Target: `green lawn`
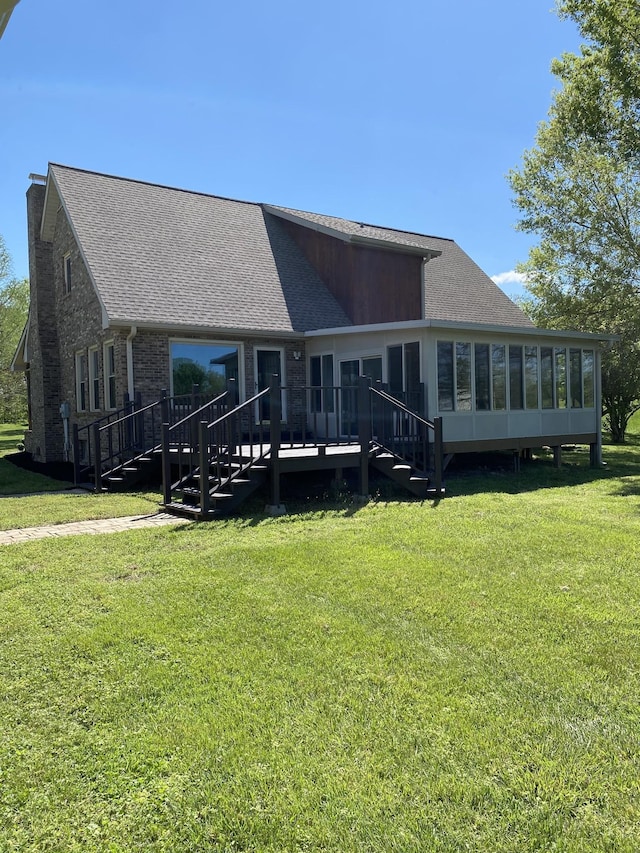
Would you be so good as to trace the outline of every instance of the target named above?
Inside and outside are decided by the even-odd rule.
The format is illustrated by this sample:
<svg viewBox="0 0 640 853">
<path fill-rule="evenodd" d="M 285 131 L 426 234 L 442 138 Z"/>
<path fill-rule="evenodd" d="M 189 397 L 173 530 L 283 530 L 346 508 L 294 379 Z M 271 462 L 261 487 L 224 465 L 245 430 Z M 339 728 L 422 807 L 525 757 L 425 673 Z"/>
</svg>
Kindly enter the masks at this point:
<svg viewBox="0 0 640 853">
<path fill-rule="evenodd" d="M 79 494 L 47 494 L 71 489 L 72 483 L 56 480 L 19 468 L 1 457 L 17 451 L 25 429 L 24 425 L 2 424 L 0 430 L 0 530 L 102 518 L 151 513 L 157 511 L 160 498 L 159 490 L 119 494 L 95 494 L 87 492 Z"/>
<path fill-rule="evenodd" d="M 326 505 L 273 520 L 248 514 L 229 521 L 103 536 L 44 540 L 0 550 L 0 851 L 378 851 L 635 851 L 640 850 L 640 603 L 640 451 L 633 436 L 628 447 L 607 449 L 608 470 L 592 473 L 578 450 L 559 472 L 541 461 L 518 475 L 493 473 L 450 481 L 450 496 L 437 505 L 415 502 Z"/>
</svg>

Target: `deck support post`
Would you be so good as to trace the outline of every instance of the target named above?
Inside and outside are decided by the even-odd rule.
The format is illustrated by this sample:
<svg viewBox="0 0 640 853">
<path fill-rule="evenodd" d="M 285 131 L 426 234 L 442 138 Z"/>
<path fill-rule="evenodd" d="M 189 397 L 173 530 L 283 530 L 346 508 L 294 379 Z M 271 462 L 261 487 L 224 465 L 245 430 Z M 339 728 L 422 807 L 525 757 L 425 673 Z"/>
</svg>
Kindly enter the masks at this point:
<svg viewBox="0 0 640 853">
<path fill-rule="evenodd" d="M 74 484 L 78 486 L 80 479 L 80 451 L 78 425 L 79 424 L 75 423 L 72 426 L 72 438 L 73 458 L 74 480 Z"/>
<path fill-rule="evenodd" d="M 520 473 L 520 462 L 521 460 L 520 451 L 514 449 L 513 454 L 513 465 L 514 473 Z"/>
<path fill-rule="evenodd" d="M 170 437 L 170 425 L 166 420 L 162 425 L 161 429 L 162 437 L 162 470 L 163 492 L 163 502 L 165 506 L 171 504 L 171 470 L 170 449 L 169 445 Z"/>
<path fill-rule="evenodd" d="M 161 424 L 169 423 L 169 401 L 166 389 L 162 389 L 161 392 L 160 404 L 161 416 Z"/>
<path fill-rule="evenodd" d="M 556 468 L 560 468 L 562 464 L 562 449 L 560 445 L 553 446 L 553 455 L 554 465 Z"/>
<path fill-rule="evenodd" d="M 358 376 L 358 435 L 360 446 L 360 472 L 359 483 L 360 489 L 359 493 L 362 500 L 368 500 L 369 494 L 369 454 L 372 436 L 371 384 L 371 378 L 366 376 Z"/>
<path fill-rule="evenodd" d="M 199 457 L 200 479 L 200 507 L 202 515 L 207 515 L 210 508 L 210 502 L 209 481 L 210 465 L 208 449 L 208 424 L 206 420 L 201 420 L 199 426 Z"/>
<path fill-rule="evenodd" d="M 286 507 L 280 503 L 280 467 L 281 421 L 282 409 L 280 380 L 278 374 L 272 374 L 270 382 L 269 407 L 270 419 L 270 503 L 265 507 L 268 514 L 274 516 L 286 514 Z"/>
<path fill-rule="evenodd" d="M 101 464 L 100 430 L 99 424 L 95 422 L 92 430 L 93 434 L 94 468 L 94 487 L 96 492 L 101 492 L 101 482 L 102 473 Z"/>
<path fill-rule="evenodd" d="M 134 410 L 138 410 L 138 413 L 135 418 L 135 430 L 133 440 L 133 447 L 136 449 L 141 449 L 145 446 L 144 429 L 144 413 L 139 411 L 142 409 L 142 395 L 140 391 L 137 391 L 135 397 Z"/>
<path fill-rule="evenodd" d="M 434 425 L 434 484 L 438 495 L 441 495 L 443 491 L 443 440 L 442 417 L 435 417 L 433 421 Z"/>
</svg>

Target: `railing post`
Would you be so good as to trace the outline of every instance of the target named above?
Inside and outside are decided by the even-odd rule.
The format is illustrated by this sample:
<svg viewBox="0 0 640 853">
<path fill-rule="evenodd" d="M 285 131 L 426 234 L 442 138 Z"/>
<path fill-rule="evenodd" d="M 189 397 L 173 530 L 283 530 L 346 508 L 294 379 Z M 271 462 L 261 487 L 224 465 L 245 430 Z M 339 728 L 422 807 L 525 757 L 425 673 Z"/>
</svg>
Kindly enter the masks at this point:
<svg viewBox="0 0 640 853">
<path fill-rule="evenodd" d="M 162 389 L 161 394 L 160 402 L 161 416 L 161 424 L 169 423 L 169 401 L 166 389 Z"/>
<path fill-rule="evenodd" d="M 234 408 L 238 405 L 238 387 L 237 382 L 235 378 L 232 377 L 228 379 L 227 384 L 228 401 L 227 410 L 230 410 Z"/>
<path fill-rule="evenodd" d="M 144 424 L 144 412 L 139 412 L 135 417 L 135 422 L 136 424 L 134 432 L 134 446 L 138 449 L 144 449 L 145 445 Z M 135 397 L 134 411 L 142 409 L 142 396 L 140 391 L 137 391 Z"/>
<path fill-rule="evenodd" d="M 80 456 L 79 433 L 78 423 L 74 423 L 72 426 L 72 438 L 73 456 L 74 478 L 74 484 L 78 485 L 80 481 Z"/>
<path fill-rule="evenodd" d="M 208 448 L 208 424 L 206 420 L 202 420 L 199 424 L 199 457 L 200 479 L 200 509 L 203 514 L 208 514 L 210 506 L 209 479 L 209 472 L 210 464 Z"/>
<path fill-rule="evenodd" d="M 367 499 L 369 492 L 369 454 L 372 436 L 371 382 L 371 378 L 366 376 L 358 376 L 358 435 L 360 446 L 360 494 L 362 498 Z"/>
<path fill-rule="evenodd" d="M 190 431 L 192 450 L 197 453 L 198 447 L 198 440 L 199 436 L 198 427 L 198 423 L 196 419 L 192 417 L 190 424 L 191 429 Z M 190 415 L 192 414 L 198 409 L 199 389 L 199 384 L 193 384 L 192 386 Z"/>
<path fill-rule="evenodd" d="M 281 392 L 278 374 L 272 374 L 270 382 L 269 406 L 270 418 L 270 447 L 271 469 L 271 498 L 270 511 L 275 514 L 281 511 L 280 496 L 280 464 L 279 455 L 281 440 Z"/>
<path fill-rule="evenodd" d="M 434 417 L 434 466 L 435 472 L 434 476 L 436 489 L 439 496 L 442 492 L 443 464 L 443 444 L 442 421 L 442 417 Z"/>
<path fill-rule="evenodd" d="M 94 486 L 96 492 L 100 492 L 102 487 L 101 480 L 102 473 L 101 466 L 100 428 L 97 422 L 93 424 L 94 464 Z"/>
<path fill-rule="evenodd" d="M 162 437 L 162 470 L 163 492 L 163 503 L 168 506 L 171 502 L 171 493 L 172 489 L 171 479 L 170 440 L 170 424 L 166 421 L 162 423 L 161 431 Z"/>
</svg>

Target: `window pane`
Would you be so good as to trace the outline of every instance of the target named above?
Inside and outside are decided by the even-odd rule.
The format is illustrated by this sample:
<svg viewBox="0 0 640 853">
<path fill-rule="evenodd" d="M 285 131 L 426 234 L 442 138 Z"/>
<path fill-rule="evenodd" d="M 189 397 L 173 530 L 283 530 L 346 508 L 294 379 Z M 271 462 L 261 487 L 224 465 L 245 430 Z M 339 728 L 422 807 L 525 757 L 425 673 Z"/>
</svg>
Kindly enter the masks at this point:
<svg viewBox="0 0 640 853">
<path fill-rule="evenodd" d="M 97 349 L 92 349 L 89 353 L 90 389 L 90 393 L 91 397 L 90 402 L 90 406 L 92 410 L 99 410 L 99 358 Z"/>
<path fill-rule="evenodd" d="M 525 371 L 526 393 L 526 405 L 527 409 L 537 409 L 539 405 L 538 396 L 538 350 L 536 346 L 527 346 L 525 349 Z"/>
<path fill-rule="evenodd" d="M 310 359 L 310 384 L 314 387 L 318 387 L 318 390 L 311 390 L 311 412 L 317 412 L 321 411 L 321 395 L 322 393 L 319 387 L 322 383 L 321 378 L 321 360 L 320 356 L 312 356 Z"/>
<path fill-rule="evenodd" d="M 334 379 L 333 354 L 326 354 L 322 356 L 322 372 L 323 398 L 324 411 L 328 413 L 333 413 L 335 409 L 335 394 L 333 388 Z"/>
<path fill-rule="evenodd" d="M 594 351 L 586 349 L 583 353 L 583 369 L 584 407 L 593 407 L 595 403 L 594 378 Z"/>
<path fill-rule="evenodd" d="M 390 346 L 387 351 L 388 361 L 388 377 L 389 393 L 395 397 L 400 397 L 404 389 L 403 380 L 403 350 L 402 346 Z"/>
<path fill-rule="evenodd" d="M 404 345 L 405 390 L 405 401 L 409 408 L 419 412 L 423 410 L 422 387 L 420 380 L 420 347 L 419 342 L 411 342 Z"/>
<path fill-rule="evenodd" d="M 506 409 L 506 358 L 504 345 L 492 344 L 492 385 L 493 397 L 492 402 L 494 410 L 502 410 Z"/>
<path fill-rule="evenodd" d="M 452 411 L 454 407 L 453 368 L 453 342 L 438 342 L 437 348 L 438 360 L 438 408 L 442 411 Z"/>
<path fill-rule="evenodd" d="M 555 347 L 555 378 L 556 408 L 567 408 L 567 380 L 566 357 L 566 349 L 561 347 Z"/>
<path fill-rule="evenodd" d="M 489 379 L 490 375 L 489 356 L 489 344 L 475 344 L 475 372 L 476 394 L 476 410 L 489 410 L 490 406 Z"/>
<path fill-rule="evenodd" d="M 183 343 L 173 342 L 171 346 L 173 385 L 173 394 L 177 396 L 189 394 L 194 384 L 199 385 L 201 395 L 212 398 L 225 390 L 229 379 L 238 380 L 239 371 L 238 350 L 235 346 L 222 344 L 194 343 Z M 279 359 L 279 353 L 274 353 L 275 360 Z M 272 372 L 278 372 L 276 368 Z"/>
<path fill-rule="evenodd" d="M 460 411 L 471 411 L 471 343 L 466 343 L 456 342 L 456 409 Z"/>
<path fill-rule="evenodd" d="M 509 377 L 510 399 L 510 408 L 514 410 L 519 410 L 523 409 L 523 350 L 521 346 L 509 346 Z"/>
<path fill-rule="evenodd" d="M 553 355 L 551 347 L 541 347 L 540 351 L 541 359 L 541 377 L 542 409 L 550 409 L 554 407 L 553 382 Z"/>
<path fill-rule="evenodd" d="M 582 408 L 582 353 L 580 349 L 570 349 L 570 382 L 571 408 Z"/>
</svg>

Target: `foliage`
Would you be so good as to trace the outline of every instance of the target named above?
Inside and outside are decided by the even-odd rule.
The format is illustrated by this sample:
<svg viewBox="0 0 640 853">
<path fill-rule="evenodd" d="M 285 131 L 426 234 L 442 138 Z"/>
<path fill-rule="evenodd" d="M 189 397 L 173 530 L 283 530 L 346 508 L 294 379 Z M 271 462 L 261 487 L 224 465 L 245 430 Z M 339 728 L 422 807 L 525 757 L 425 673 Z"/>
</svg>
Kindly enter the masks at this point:
<svg viewBox="0 0 640 853">
<path fill-rule="evenodd" d="M 9 851 L 196 851 L 320 852 L 493 850 L 636 851 L 640 846 L 640 802 L 637 783 L 638 605 L 640 541 L 638 448 L 612 448 L 611 458 L 628 460 L 599 473 L 577 464 L 556 471 L 549 465 L 524 466 L 522 474 L 467 478 L 438 507 L 413 501 L 338 510 L 332 507 L 277 519 L 256 518 L 118 534 L 46 540 L 3 548 L 0 570 L 0 768 L 0 847 Z"/>
<path fill-rule="evenodd" d="M 191 394 L 194 385 L 198 385 L 200 394 L 208 399 L 212 398 L 223 391 L 225 387 L 224 377 L 212 370 L 208 370 L 197 362 L 187 358 L 178 358 L 173 361 L 173 391 L 176 396 Z"/>
<path fill-rule="evenodd" d="M 10 365 L 27 319 L 29 299 L 29 286 L 27 280 L 17 280 L 12 277 L 10 259 L 3 240 L 0 235 L 0 422 L 26 421 L 27 412 L 26 389 L 24 373 L 11 373 Z"/>
<path fill-rule="evenodd" d="M 639 14 L 637 3 L 630 0 L 567 0 L 558 4 L 562 14 L 574 17 L 593 44 L 583 47 L 580 56 L 566 54 L 552 66 L 563 87 L 554 97 L 548 120 L 539 126 L 535 147 L 524 154 L 522 168 L 511 172 L 509 178 L 520 213 L 519 229 L 539 235 L 540 242 L 520 269 L 525 272 L 534 301 L 532 312 L 538 324 L 552 328 L 569 327 L 590 332 L 619 334 L 622 340 L 605 351 L 603 361 L 603 402 L 615 440 L 623 440 L 627 421 L 640 399 L 640 368 L 637 350 L 640 332 L 640 137 L 638 121 L 640 58 L 637 30 L 628 30 Z"/>
</svg>

